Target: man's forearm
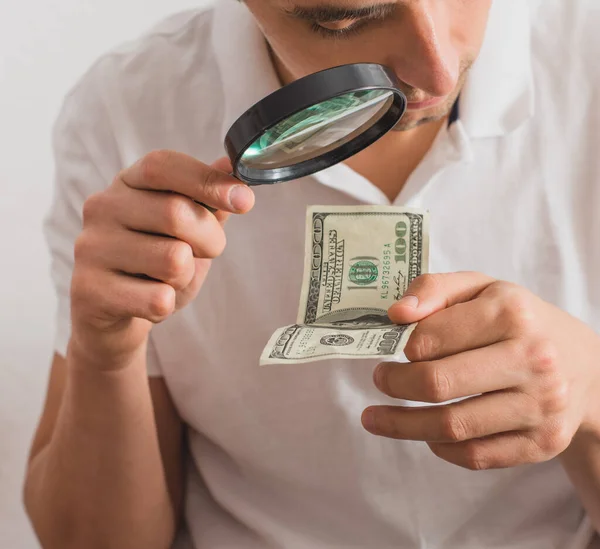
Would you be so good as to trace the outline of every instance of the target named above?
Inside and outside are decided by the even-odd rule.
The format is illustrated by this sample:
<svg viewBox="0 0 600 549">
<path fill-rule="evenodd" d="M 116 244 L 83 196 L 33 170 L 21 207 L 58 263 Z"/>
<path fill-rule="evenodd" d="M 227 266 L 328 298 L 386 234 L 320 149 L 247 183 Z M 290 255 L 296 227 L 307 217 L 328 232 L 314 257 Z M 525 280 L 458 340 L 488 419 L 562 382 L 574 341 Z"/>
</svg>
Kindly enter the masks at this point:
<svg viewBox="0 0 600 549">
<path fill-rule="evenodd" d="M 67 360 L 68 376 L 61 407 L 50 442 L 31 459 L 25 487 L 25 502 L 34 527 L 45 549 L 96 548 L 109 549 L 163 549 L 169 546 L 175 530 L 175 519 L 162 464 L 151 399 L 145 367 L 145 355 L 124 369 L 111 372 L 101 371 L 82 363 L 81 359 L 70 353 Z"/>
<path fill-rule="evenodd" d="M 600 429 L 577 434 L 568 448 L 560 456 L 561 462 L 578 493 L 580 499 L 589 516 L 596 530 L 600 534 Z"/>
</svg>

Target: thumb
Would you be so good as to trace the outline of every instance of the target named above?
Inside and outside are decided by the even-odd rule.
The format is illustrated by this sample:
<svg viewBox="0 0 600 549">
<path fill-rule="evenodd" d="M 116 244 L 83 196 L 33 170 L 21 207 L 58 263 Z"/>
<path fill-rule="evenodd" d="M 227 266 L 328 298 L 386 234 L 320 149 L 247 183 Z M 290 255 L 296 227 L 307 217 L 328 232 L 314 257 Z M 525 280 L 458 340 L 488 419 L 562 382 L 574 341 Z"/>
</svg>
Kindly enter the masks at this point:
<svg viewBox="0 0 600 549">
<path fill-rule="evenodd" d="M 223 156 L 210 164 L 210 167 L 228 174 L 232 174 L 233 168 L 231 161 L 228 156 Z M 231 214 L 228 212 L 218 210 L 213 212 L 213 214 L 223 226 Z"/>
<path fill-rule="evenodd" d="M 228 156 L 224 156 L 214 161 L 210 166 L 215 169 L 224 172 L 228 174 L 232 174 L 233 168 L 231 161 Z"/>
<path fill-rule="evenodd" d="M 389 308 L 388 315 L 395 324 L 408 324 L 419 321 L 435 312 L 449 307 L 457 303 L 469 301 L 474 298 L 496 280 L 491 277 L 477 272 L 458 272 L 454 273 L 425 274 L 417 277 L 409 286 L 401 299 Z"/>
</svg>

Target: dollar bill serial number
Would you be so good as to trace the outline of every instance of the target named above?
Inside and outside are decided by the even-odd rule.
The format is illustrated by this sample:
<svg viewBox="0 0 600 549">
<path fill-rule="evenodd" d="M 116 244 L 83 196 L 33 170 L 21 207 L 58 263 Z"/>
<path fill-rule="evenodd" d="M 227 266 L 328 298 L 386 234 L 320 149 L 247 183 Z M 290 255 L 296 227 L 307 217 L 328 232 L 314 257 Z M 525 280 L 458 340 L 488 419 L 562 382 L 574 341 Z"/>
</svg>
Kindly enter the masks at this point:
<svg viewBox="0 0 600 549">
<path fill-rule="evenodd" d="M 393 276 L 393 268 L 399 263 L 406 264 L 407 258 L 406 254 L 408 245 L 407 242 L 408 227 L 405 221 L 398 221 L 395 226 L 395 234 L 396 238 L 394 244 L 388 243 L 385 244 L 382 256 L 382 265 L 381 288 L 380 297 L 385 300 L 389 298 L 390 287 L 392 287 L 396 300 L 402 292 L 401 284 L 402 285 L 401 277 L 397 275 Z"/>
</svg>

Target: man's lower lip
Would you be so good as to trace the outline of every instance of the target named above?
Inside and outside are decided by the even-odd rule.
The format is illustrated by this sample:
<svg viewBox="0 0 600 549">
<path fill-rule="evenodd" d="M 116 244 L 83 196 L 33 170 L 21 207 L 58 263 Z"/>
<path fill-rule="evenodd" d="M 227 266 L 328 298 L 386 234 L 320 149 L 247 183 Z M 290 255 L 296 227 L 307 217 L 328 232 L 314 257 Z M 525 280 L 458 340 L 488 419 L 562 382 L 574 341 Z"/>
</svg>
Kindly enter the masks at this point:
<svg viewBox="0 0 600 549">
<path fill-rule="evenodd" d="M 434 106 L 435 106 L 443 102 L 447 97 L 436 97 L 425 101 L 415 102 L 407 102 L 407 110 L 412 111 L 420 110 Z"/>
</svg>

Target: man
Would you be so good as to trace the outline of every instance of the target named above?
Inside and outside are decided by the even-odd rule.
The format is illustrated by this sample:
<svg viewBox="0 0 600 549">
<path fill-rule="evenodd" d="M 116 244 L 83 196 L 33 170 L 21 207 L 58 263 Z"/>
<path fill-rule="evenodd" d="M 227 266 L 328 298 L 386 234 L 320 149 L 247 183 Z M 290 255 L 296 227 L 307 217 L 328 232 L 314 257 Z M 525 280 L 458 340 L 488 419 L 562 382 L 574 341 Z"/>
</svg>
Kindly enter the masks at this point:
<svg viewBox="0 0 600 549">
<path fill-rule="evenodd" d="M 25 489 L 25 505 L 44 548 L 162 549 L 172 546 L 199 549 L 452 548 L 587 548 L 600 524 L 600 258 L 598 210 L 600 206 L 598 26 L 600 15 L 596 0 L 441 0 L 219 0 L 215 9 L 178 14 L 138 40 L 114 50 L 97 62 L 68 95 L 55 128 L 56 198 L 46 226 L 59 301 L 56 350 L 45 409 L 32 447 Z M 257 368 L 260 352 L 275 328 L 293 322 L 301 283 L 305 210 L 311 204 L 391 204 L 428 208 L 432 218 L 430 275 L 417 279 L 389 314 L 394 323 L 420 322 L 406 347 L 407 364 L 336 360 L 309 365 Z M 251 189 L 229 176 L 222 141 L 230 124 L 249 106 L 284 83 L 333 65 L 367 61 L 392 66 L 409 98 L 409 111 L 394 131 L 346 162 L 299 181 Z M 218 209 L 214 215 L 191 199 Z"/>
</svg>

